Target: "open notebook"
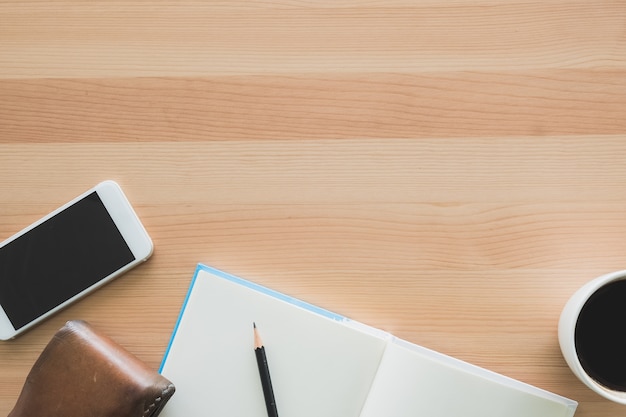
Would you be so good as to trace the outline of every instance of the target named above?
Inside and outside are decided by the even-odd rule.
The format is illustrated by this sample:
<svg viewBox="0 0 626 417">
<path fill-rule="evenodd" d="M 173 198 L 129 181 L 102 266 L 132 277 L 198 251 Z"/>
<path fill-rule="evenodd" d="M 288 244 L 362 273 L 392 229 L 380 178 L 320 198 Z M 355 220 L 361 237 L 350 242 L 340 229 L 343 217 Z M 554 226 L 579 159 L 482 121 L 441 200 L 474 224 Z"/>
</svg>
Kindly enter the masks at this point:
<svg viewBox="0 0 626 417">
<path fill-rule="evenodd" d="M 213 416 L 267 417 L 253 346 L 253 321 L 257 324 L 265 345 L 279 416 L 284 417 L 528 417 L 567 417 L 573 415 L 577 405 L 574 401 L 396 338 L 391 335 L 204 265 L 198 266 L 160 370 L 162 374 L 174 382 L 178 390 L 160 415 L 164 417 Z"/>
</svg>

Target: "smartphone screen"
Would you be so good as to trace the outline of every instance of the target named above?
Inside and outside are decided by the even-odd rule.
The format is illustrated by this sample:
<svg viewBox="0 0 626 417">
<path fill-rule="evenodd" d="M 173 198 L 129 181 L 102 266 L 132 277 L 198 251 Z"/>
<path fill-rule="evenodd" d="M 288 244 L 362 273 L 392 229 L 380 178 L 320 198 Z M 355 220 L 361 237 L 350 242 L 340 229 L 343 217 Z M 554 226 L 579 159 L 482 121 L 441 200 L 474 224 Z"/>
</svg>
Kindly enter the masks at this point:
<svg viewBox="0 0 626 417">
<path fill-rule="evenodd" d="M 134 256 L 96 191 L 94 191 L 49 219 L 0 248 L 0 302 L 13 326 L 17 330 L 135 260 Z"/>
</svg>

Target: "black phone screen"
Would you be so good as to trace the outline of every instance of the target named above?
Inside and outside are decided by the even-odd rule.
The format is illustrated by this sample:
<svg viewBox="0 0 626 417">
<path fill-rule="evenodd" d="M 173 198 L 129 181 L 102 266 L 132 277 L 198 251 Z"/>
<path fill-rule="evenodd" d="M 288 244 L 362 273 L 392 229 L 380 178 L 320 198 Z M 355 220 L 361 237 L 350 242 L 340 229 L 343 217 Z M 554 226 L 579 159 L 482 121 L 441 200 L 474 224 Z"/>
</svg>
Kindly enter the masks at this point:
<svg viewBox="0 0 626 417">
<path fill-rule="evenodd" d="M 0 302 L 13 326 L 17 330 L 62 303 L 135 260 L 135 258 L 97 193 L 94 191 L 66 209 L 7 244 L 0 249 Z"/>
</svg>

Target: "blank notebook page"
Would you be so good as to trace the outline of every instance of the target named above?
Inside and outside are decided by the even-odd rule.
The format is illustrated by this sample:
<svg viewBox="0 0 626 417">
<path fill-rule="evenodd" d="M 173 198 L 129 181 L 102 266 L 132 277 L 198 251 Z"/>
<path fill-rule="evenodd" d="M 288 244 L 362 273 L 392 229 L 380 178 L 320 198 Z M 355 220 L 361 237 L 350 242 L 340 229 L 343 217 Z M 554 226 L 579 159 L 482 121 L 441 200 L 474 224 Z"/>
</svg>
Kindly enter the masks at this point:
<svg viewBox="0 0 626 417">
<path fill-rule="evenodd" d="M 345 322 L 326 317 L 278 298 L 246 283 L 232 281 L 200 268 L 193 283 L 173 340 L 160 371 L 176 385 L 176 393 L 162 412 L 162 417 L 219 416 L 246 417 L 267 417 L 253 346 L 253 322 L 256 322 L 265 347 L 279 415 L 303 417 L 358 417 L 385 348 L 386 339 L 346 326 Z"/>
<path fill-rule="evenodd" d="M 508 378 L 440 354 L 399 340 L 388 345 L 364 408 L 361 417 L 414 417 L 418 416 L 439 417 L 565 417 L 573 415 L 576 404 L 547 392 L 543 395 L 538 389 Z"/>
</svg>

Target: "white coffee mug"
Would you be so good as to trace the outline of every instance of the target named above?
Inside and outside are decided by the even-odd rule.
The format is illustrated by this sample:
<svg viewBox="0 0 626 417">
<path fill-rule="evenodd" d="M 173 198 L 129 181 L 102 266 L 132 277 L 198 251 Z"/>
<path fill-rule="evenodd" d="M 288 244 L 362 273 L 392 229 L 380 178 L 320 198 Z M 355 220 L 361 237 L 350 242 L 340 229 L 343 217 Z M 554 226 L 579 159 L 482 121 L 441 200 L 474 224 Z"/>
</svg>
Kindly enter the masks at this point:
<svg viewBox="0 0 626 417">
<path fill-rule="evenodd" d="M 586 372 L 582 365 L 577 351 L 575 339 L 576 328 L 580 313 L 586 303 L 593 294 L 601 288 L 615 281 L 622 280 L 626 280 L 626 270 L 622 270 L 603 275 L 589 282 L 577 290 L 567 302 L 560 316 L 558 331 L 559 342 L 562 353 L 568 365 L 575 375 L 587 386 L 600 395 L 608 399 L 621 404 L 626 404 L 626 391 L 621 391 L 609 388 L 601 384 Z"/>
</svg>

